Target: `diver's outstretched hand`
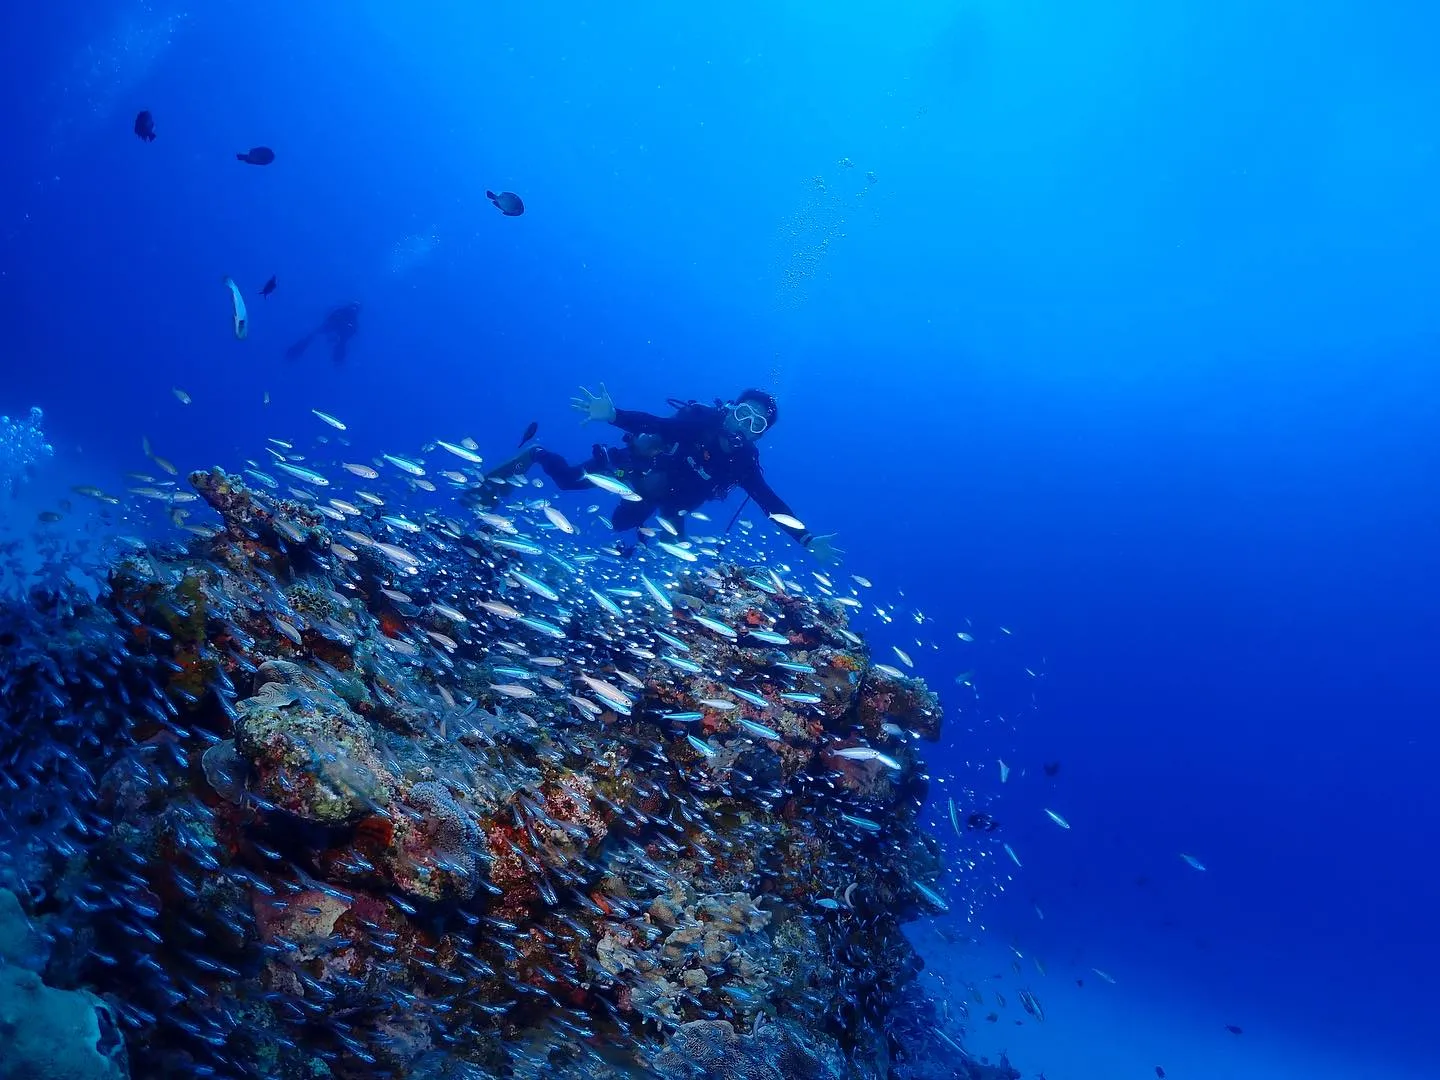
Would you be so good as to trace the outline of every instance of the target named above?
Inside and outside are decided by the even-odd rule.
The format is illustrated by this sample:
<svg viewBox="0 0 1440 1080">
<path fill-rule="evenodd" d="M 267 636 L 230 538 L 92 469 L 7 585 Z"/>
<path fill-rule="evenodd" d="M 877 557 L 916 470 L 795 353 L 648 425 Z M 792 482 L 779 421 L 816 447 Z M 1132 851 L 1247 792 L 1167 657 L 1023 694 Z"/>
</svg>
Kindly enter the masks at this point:
<svg viewBox="0 0 1440 1080">
<path fill-rule="evenodd" d="M 615 420 L 616 410 L 612 398 L 602 382 L 599 395 L 592 394 L 588 389 L 580 387 L 582 397 L 571 398 L 571 407 L 584 414 L 581 424 L 596 421 L 610 423 Z"/>
<path fill-rule="evenodd" d="M 808 543 L 807 547 L 817 560 L 824 564 L 835 565 L 839 563 L 845 551 L 834 543 L 835 538 L 838 534 L 833 534 L 814 535 Z"/>
</svg>

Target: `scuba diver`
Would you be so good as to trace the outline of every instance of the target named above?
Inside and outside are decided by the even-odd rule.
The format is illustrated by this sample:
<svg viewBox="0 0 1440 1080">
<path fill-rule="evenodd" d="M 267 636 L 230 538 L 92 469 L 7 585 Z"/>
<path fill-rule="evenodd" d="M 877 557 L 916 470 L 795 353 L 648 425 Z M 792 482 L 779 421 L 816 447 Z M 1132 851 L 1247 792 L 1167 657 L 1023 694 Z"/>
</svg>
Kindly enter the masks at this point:
<svg viewBox="0 0 1440 1080">
<path fill-rule="evenodd" d="M 621 502 L 612 516 L 612 527 L 617 533 L 641 527 L 652 513 L 661 512 L 683 531 L 684 515 L 707 502 L 721 500 L 737 486 L 768 515 L 792 519 L 775 523 L 824 563 L 837 562 L 843 551 L 834 544 L 834 534 L 814 535 L 796 521 L 790 509 L 763 478 L 756 443 L 779 418 L 775 398 L 764 390 L 746 389 L 733 401 L 717 402 L 712 406 L 670 399 L 676 413 L 668 417 L 617 408 L 603 383 L 598 396 L 581 387 L 582 397 L 572 398 L 572 407 L 584 415 L 583 423 L 598 421 L 612 424 L 626 433 L 622 447 L 594 444 L 590 460 L 570 465 L 560 454 L 532 445 L 486 474 L 487 480 L 507 481 L 538 463 L 559 488 L 572 491 L 593 488 L 585 473 L 621 480 L 640 499 Z"/>
<path fill-rule="evenodd" d="M 286 360 L 295 360 L 304 354 L 316 337 L 323 336 L 330 341 L 332 360 L 338 364 L 345 360 L 350 340 L 357 330 L 357 321 L 360 304 L 352 301 L 331 310 L 317 327 L 295 342 L 286 351 Z"/>
</svg>

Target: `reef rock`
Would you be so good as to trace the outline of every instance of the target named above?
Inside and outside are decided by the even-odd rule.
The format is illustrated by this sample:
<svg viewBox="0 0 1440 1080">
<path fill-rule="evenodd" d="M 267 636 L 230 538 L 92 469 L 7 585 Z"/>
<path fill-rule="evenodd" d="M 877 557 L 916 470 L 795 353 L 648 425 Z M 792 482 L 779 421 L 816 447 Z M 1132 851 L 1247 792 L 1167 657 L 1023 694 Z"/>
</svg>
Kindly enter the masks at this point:
<svg viewBox="0 0 1440 1080">
<path fill-rule="evenodd" d="M 747 1036 L 738 1036 L 731 1024 L 725 1021 L 698 1020 L 682 1024 L 675 1032 L 669 1044 L 653 1061 L 654 1070 L 665 1080 L 841 1080 L 846 1074 L 842 1058 L 829 1040 L 820 1040 L 786 1022 L 766 1024 Z"/>
<path fill-rule="evenodd" d="M 2 758 L 15 764 L 16 783 L 0 792 L 0 876 L 28 885 L 19 902 L 0 901 L 0 926 L 43 904 L 64 991 L 7 967 L 0 1075 L 120 1076 L 124 1030 L 137 1077 L 166 1080 L 212 1075 L 273 1080 L 633 1076 L 652 1066 L 661 1076 L 754 1080 L 897 1076 L 896 1047 L 910 1063 L 935 1050 L 938 1020 L 914 1004 L 919 961 L 900 927 L 940 902 L 938 846 L 917 821 L 926 790 L 919 742 L 939 736 L 940 708 L 923 683 L 873 665 L 843 606 L 755 566 L 606 559 L 493 513 L 473 521 L 276 496 L 215 469 L 190 478 L 222 524 L 116 559 L 97 598 L 64 585 L 1 605 Z M 73 1072 L 31 1072 L 42 1060 L 76 1062 Z"/>
</svg>

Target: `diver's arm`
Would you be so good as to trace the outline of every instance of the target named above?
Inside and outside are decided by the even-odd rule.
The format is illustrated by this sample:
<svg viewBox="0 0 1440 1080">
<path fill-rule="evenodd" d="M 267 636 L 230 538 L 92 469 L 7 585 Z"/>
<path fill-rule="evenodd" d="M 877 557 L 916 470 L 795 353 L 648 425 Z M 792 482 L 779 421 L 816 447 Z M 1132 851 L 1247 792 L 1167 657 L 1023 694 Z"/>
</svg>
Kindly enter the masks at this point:
<svg viewBox="0 0 1440 1080">
<path fill-rule="evenodd" d="M 695 426 L 675 417 L 661 417 L 641 411 L 622 409 L 616 409 L 614 417 L 610 422 L 622 430 L 632 434 L 654 434 L 660 436 L 668 442 L 676 442 L 695 437 L 697 433 Z"/>
<path fill-rule="evenodd" d="M 635 410 L 617 409 L 607 389 L 602 382 L 599 395 L 582 386 L 579 396 L 571 398 L 571 406 L 583 415 L 582 423 L 599 422 L 609 423 L 630 434 L 656 434 L 670 441 L 675 441 L 699 435 L 699 427 L 692 422 L 673 417 L 661 417 Z"/>
<path fill-rule="evenodd" d="M 741 483 L 741 487 L 756 505 L 769 516 L 782 515 L 792 518 L 796 517 L 786 502 L 778 496 L 765 479 L 757 465 L 753 473 Z M 808 546 L 812 535 L 810 531 L 776 522 L 775 524 L 803 546 Z"/>
</svg>

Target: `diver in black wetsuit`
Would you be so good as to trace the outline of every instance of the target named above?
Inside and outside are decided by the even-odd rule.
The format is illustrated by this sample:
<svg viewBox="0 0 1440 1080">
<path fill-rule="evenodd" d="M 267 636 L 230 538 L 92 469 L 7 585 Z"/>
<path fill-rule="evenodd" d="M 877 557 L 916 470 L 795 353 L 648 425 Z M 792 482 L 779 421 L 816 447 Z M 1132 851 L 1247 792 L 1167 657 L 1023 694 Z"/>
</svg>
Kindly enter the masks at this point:
<svg viewBox="0 0 1440 1080">
<path fill-rule="evenodd" d="M 572 399 L 572 406 L 585 415 L 585 421 L 609 422 L 627 433 L 621 448 L 595 444 L 590 460 L 572 465 L 555 452 L 532 445 L 487 474 L 487 479 L 502 480 L 522 474 L 537 462 L 557 486 L 564 490 L 589 490 L 593 485 L 583 477 L 587 473 L 618 478 L 640 496 L 639 501 L 622 501 L 612 516 L 612 528 L 618 532 L 638 528 L 657 511 L 683 530 L 684 515 L 710 501 L 724 499 L 732 489 L 739 487 L 768 515 L 795 516 L 764 479 L 755 442 L 776 422 L 779 412 L 772 394 L 749 388 L 732 401 L 709 406 L 682 402 L 672 416 L 662 417 L 643 412 L 617 409 L 602 383 L 599 396 L 582 389 L 583 396 Z M 776 523 L 823 562 L 836 562 L 843 551 L 833 544 L 834 534 L 814 535 L 803 527 Z"/>
<path fill-rule="evenodd" d="M 316 337 L 323 336 L 330 340 L 332 360 L 338 364 L 345 360 L 350 340 L 356 333 L 359 307 L 359 302 L 351 302 L 332 309 L 317 327 L 295 342 L 286 350 L 287 360 L 295 360 L 304 354 Z"/>
</svg>

